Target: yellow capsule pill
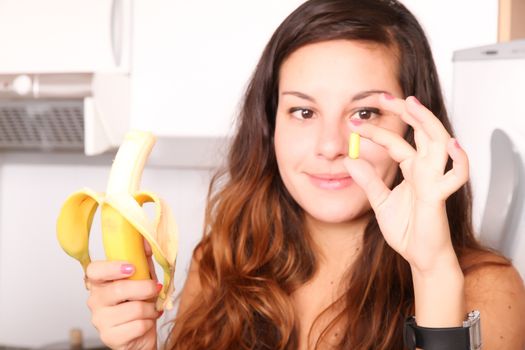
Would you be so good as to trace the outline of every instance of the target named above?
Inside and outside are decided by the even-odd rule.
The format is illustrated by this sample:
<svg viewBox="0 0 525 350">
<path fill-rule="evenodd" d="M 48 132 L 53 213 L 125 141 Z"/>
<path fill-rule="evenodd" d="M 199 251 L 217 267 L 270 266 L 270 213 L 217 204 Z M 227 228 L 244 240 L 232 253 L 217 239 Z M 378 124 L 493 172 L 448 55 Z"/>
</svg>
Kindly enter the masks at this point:
<svg viewBox="0 0 525 350">
<path fill-rule="evenodd" d="M 360 147 L 360 136 L 358 133 L 352 132 L 350 135 L 348 143 L 348 156 L 353 159 L 357 159 L 359 157 Z"/>
</svg>

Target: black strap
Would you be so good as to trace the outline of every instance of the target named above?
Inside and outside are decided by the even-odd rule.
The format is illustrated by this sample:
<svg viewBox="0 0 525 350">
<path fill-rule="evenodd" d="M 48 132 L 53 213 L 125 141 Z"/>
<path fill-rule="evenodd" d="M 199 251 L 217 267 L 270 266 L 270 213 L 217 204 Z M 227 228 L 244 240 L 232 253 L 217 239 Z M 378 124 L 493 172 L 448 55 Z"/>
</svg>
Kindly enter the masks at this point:
<svg viewBox="0 0 525 350">
<path fill-rule="evenodd" d="M 469 327 L 430 328 L 422 327 L 417 326 L 414 317 L 409 317 L 405 323 L 404 335 L 405 343 L 411 350 L 417 347 L 426 350 L 470 350 L 470 344 Z"/>
</svg>

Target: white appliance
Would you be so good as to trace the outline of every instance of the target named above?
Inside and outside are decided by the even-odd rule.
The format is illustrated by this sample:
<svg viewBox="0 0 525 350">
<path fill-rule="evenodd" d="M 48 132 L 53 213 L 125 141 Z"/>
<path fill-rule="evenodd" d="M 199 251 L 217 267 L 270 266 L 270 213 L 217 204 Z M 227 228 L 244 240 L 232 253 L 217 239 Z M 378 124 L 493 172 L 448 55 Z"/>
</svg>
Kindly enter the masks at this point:
<svg viewBox="0 0 525 350">
<path fill-rule="evenodd" d="M 459 141 L 469 155 L 471 178 L 474 196 L 473 218 L 475 228 L 482 242 L 500 251 L 512 260 L 523 278 L 525 275 L 525 210 L 523 204 L 525 193 L 524 161 L 525 157 L 525 106 L 523 102 L 525 94 L 525 39 L 511 42 L 456 51 L 454 55 L 454 76 L 453 83 L 452 120 Z"/>
<path fill-rule="evenodd" d="M 24 0 L 1 0 L 0 5 L 0 40 L 2 52 L 0 62 L 0 148 L 4 150 L 83 150 L 87 155 L 99 154 L 118 145 L 128 127 L 130 98 L 131 0 L 48 0 L 44 1 Z"/>
</svg>

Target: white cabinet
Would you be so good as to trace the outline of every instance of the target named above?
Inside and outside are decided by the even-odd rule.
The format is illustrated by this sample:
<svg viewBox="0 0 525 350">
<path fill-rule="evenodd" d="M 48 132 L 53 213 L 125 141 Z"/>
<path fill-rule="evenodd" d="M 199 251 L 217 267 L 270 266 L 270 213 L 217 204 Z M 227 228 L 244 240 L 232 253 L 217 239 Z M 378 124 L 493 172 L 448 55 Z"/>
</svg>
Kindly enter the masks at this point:
<svg viewBox="0 0 525 350">
<path fill-rule="evenodd" d="M 2 46 L 1 72 L 6 73 L 67 73 L 115 71 L 117 69 L 128 69 L 127 65 L 121 63 L 124 47 L 121 41 L 127 39 L 121 31 L 126 20 L 122 16 L 122 1 L 104 0 L 47 0 L 43 1 L 27 0 L 1 0 L 0 5 L 0 42 Z"/>
</svg>

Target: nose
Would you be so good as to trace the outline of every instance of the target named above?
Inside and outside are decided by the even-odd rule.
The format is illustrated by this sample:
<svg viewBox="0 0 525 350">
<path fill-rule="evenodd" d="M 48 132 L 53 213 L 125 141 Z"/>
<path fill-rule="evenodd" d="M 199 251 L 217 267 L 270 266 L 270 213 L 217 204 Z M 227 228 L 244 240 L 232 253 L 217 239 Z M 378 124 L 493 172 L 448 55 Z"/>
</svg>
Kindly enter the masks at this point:
<svg viewBox="0 0 525 350">
<path fill-rule="evenodd" d="M 317 157 L 329 160 L 333 160 L 344 157 L 346 155 L 347 147 L 347 139 L 349 132 L 348 128 L 344 122 L 345 121 L 325 120 L 321 124 L 317 137 L 316 148 Z"/>
</svg>

